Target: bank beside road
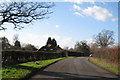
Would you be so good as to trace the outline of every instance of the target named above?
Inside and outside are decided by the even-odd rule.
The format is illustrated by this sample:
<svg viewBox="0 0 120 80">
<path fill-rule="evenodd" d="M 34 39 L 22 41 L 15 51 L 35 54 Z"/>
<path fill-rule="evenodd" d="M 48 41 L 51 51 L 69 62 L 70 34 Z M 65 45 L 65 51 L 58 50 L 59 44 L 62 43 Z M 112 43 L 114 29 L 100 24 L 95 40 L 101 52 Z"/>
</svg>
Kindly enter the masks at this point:
<svg viewBox="0 0 120 80">
<path fill-rule="evenodd" d="M 90 60 L 89 61 L 96 65 L 100 67 L 113 73 L 117 75 L 120 75 L 117 73 L 119 73 L 118 69 L 118 65 L 117 65 L 110 63 L 105 62 L 105 60 L 102 60 L 92 57 L 88 59 Z"/>
</svg>

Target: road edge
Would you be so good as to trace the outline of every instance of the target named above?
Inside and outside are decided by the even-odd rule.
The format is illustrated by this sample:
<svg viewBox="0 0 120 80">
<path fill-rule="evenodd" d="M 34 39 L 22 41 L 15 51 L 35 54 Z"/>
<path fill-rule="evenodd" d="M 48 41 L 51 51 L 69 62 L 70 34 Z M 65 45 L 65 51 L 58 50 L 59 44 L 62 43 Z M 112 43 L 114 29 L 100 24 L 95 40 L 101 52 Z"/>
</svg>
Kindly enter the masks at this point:
<svg viewBox="0 0 120 80">
<path fill-rule="evenodd" d="M 64 59 L 57 60 L 57 61 L 54 62 L 49 64 L 48 65 L 44 66 L 31 72 L 30 74 L 26 75 L 24 78 L 21 78 L 19 80 L 27 80 L 29 79 L 33 76 L 38 72 L 38 70 L 41 71 L 43 70 L 46 68 L 51 65 L 54 64 Z M 64 58 L 65 59 L 65 58 Z"/>
</svg>

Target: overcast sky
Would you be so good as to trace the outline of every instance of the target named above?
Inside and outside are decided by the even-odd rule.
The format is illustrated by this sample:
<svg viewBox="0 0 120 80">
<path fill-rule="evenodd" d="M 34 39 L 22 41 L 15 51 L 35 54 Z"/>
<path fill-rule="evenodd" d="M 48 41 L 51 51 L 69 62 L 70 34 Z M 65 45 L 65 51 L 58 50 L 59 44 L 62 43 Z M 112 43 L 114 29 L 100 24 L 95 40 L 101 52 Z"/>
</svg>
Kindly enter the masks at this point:
<svg viewBox="0 0 120 80">
<path fill-rule="evenodd" d="M 24 26 L 26 27 L 19 31 L 14 30 L 12 26 L 14 25 L 10 24 L 3 24 L 9 28 L 5 31 L 0 31 L 0 37 L 6 36 L 9 39 L 10 43 L 13 43 L 13 38 L 14 34 L 18 34 L 19 35 L 19 39 L 21 43 L 29 43 L 39 47 L 44 46 L 48 38 L 48 37 L 55 38 L 57 41 L 58 45 L 59 45 L 64 48 L 65 47 L 74 47 L 75 43 L 78 41 L 87 40 L 89 44 L 90 43 L 94 41 L 93 39 L 93 35 L 97 34 L 103 30 L 103 29 L 110 30 L 115 32 L 114 38 L 116 43 L 118 39 L 118 3 L 116 2 L 78 2 L 80 1 L 76 2 L 74 0 L 70 0 L 74 2 L 55 2 L 55 6 L 56 5 L 52 10 L 55 12 L 52 14 L 51 14 L 49 19 L 45 19 L 40 21 L 36 21 L 32 24 L 34 25 L 26 25 Z"/>
</svg>

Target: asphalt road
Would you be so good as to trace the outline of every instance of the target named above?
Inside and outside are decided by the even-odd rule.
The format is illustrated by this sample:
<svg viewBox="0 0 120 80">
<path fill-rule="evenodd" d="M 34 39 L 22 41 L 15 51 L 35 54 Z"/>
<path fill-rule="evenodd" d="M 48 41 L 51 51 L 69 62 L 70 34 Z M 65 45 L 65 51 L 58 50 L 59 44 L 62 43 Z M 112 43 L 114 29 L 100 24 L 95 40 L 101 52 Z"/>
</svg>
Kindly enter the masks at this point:
<svg viewBox="0 0 120 80">
<path fill-rule="evenodd" d="M 118 77 L 112 73 L 109 72 L 93 64 L 88 61 L 88 57 L 78 57 L 76 58 L 70 58 L 64 59 L 60 61 L 59 61 L 56 63 L 49 66 L 42 71 L 40 71 L 30 78 L 30 80 L 37 80 L 35 79 L 42 80 L 44 79 L 49 80 L 47 79 L 52 80 L 57 80 L 61 79 L 68 80 L 76 80 L 74 79 L 81 80 L 118 80 Z"/>
</svg>

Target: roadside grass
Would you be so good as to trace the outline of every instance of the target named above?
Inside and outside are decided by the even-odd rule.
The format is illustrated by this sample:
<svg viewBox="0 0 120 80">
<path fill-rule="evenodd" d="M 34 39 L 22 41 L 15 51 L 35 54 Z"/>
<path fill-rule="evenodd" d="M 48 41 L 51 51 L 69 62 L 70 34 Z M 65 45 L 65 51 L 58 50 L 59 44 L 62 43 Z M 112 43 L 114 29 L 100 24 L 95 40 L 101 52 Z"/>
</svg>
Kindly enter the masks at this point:
<svg viewBox="0 0 120 80">
<path fill-rule="evenodd" d="M 31 72 L 37 69 L 41 69 L 40 68 L 52 63 L 59 60 L 66 58 L 74 58 L 72 56 L 70 57 L 64 57 L 52 59 L 44 60 L 35 61 L 24 63 L 17 64 L 13 65 L 4 65 L 2 68 L 2 76 L 3 80 L 6 79 L 12 79 L 10 78 L 18 79 L 23 78 L 27 75 L 31 73 L 33 73 Z"/>
<path fill-rule="evenodd" d="M 108 63 L 104 61 L 99 60 L 95 58 L 92 58 L 92 57 L 88 60 L 91 62 L 105 69 L 118 75 L 118 65 L 115 65 L 111 63 Z"/>
</svg>

